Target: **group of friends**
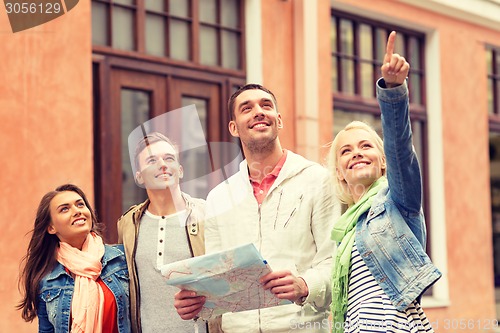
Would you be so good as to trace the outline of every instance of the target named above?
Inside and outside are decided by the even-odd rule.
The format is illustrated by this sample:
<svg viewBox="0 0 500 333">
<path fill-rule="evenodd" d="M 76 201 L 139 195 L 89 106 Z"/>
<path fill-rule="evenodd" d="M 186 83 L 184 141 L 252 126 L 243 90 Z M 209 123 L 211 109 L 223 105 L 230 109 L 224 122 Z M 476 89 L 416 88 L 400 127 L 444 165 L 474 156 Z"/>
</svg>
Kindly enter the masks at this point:
<svg viewBox="0 0 500 333">
<path fill-rule="evenodd" d="M 259 84 L 247 84 L 235 92 L 228 101 L 230 120 L 228 126 L 231 135 L 239 138 L 245 158 L 236 173 L 212 189 L 205 200 L 194 198 L 181 191 L 180 182 L 184 175 L 177 146 L 161 133 L 149 132 L 138 142 L 135 152 L 136 182 L 146 188 L 147 200 L 131 208 L 118 219 L 118 245 L 104 244 L 101 234 L 102 227 L 84 192 L 75 185 L 65 184 L 44 195 L 39 205 L 20 281 L 24 295 L 18 306 L 25 321 L 38 320 L 39 332 L 123 333 L 190 332 L 194 329 L 204 332 L 434 332 L 420 305 L 421 295 L 442 275 L 425 253 L 426 232 L 422 209 L 421 174 L 416 154 L 412 144 L 407 79 L 410 66 L 404 57 L 393 52 L 396 33 L 391 32 L 381 70 L 382 76 L 376 83 L 377 98 L 382 115 L 383 141 L 374 129 L 362 122 L 353 121 L 337 134 L 330 147 L 327 168 L 281 147 L 279 136 L 283 123 L 274 93 Z M 235 247 L 252 242 L 274 270 L 258 282 L 280 299 L 291 301 L 285 305 L 225 314 L 205 323 L 197 317 L 207 299 L 189 290 L 179 290 L 166 284 L 159 270 L 164 264 Z"/>
</svg>

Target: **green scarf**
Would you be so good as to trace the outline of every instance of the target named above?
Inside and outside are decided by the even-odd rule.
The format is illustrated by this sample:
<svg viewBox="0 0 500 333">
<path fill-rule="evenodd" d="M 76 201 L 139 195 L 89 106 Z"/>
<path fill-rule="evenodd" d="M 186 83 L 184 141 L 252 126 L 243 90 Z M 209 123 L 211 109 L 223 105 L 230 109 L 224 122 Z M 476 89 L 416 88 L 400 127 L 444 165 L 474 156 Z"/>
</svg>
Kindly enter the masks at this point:
<svg viewBox="0 0 500 333">
<path fill-rule="evenodd" d="M 379 190 L 387 186 L 387 180 L 385 176 L 382 176 L 373 183 L 365 194 L 360 199 L 357 203 L 351 205 L 335 224 L 331 234 L 331 239 L 340 243 L 335 256 L 335 262 L 333 267 L 332 288 L 332 299 L 331 308 L 333 320 L 332 332 L 336 333 L 340 333 L 344 332 L 344 322 L 347 309 L 348 299 L 348 282 L 351 257 L 351 253 L 355 238 L 355 227 L 360 216 L 370 209 L 373 199 Z"/>
</svg>

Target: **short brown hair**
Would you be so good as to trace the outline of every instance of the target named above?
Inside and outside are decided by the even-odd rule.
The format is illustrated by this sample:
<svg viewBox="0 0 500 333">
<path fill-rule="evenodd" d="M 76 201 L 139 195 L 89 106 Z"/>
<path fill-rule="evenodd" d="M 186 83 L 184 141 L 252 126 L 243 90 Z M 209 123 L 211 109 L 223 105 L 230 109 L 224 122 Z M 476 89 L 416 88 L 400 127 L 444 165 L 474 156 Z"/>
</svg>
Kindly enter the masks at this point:
<svg viewBox="0 0 500 333">
<path fill-rule="evenodd" d="M 167 137 L 161 133 L 157 132 L 151 132 L 143 137 L 137 144 L 135 150 L 134 155 L 134 159 L 136 171 L 140 171 L 139 160 L 138 155 L 147 147 L 154 143 L 162 141 L 166 142 L 171 145 L 174 149 L 176 153 L 178 160 L 178 147 Z"/>
<path fill-rule="evenodd" d="M 229 119 L 234 121 L 235 117 L 234 110 L 236 98 L 243 92 L 247 90 L 258 89 L 263 91 L 271 95 L 272 97 L 273 103 L 274 101 L 276 112 L 278 107 L 277 105 L 277 101 L 275 96 L 270 90 L 259 84 L 250 83 L 243 86 L 233 93 L 228 102 Z"/>
</svg>

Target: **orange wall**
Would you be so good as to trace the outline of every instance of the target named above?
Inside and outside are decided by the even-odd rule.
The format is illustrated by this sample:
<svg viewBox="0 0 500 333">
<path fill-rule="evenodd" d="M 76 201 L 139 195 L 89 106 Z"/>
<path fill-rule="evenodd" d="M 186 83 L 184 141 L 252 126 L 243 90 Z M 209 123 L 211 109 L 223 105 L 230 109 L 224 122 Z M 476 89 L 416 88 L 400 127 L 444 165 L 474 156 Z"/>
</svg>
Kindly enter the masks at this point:
<svg viewBox="0 0 500 333">
<path fill-rule="evenodd" d="M 293 31 L 293 1 L 271 0 L 265 1 L 261 1 L 262 23 L 263 85 L 269 88 L 275 94 L 278 104 L 278 110 L 282 115 L 284 123 L 284 127 L 280 133 L 280 140 L 283 148 L 295 150 L 295 133 L 294 118 L 295 114 L 294 105 L 294 54 Z"/>
<path fill-rule="evenodd" d="M 93 196 L 93 140 L 91 90 L 91 25 L 89 1 L 80 1 L 76 7 L 66 14 L 48 23 L 22 32 L 12 33 L 5 10 L 0 9 L 0 43 L 2 50 L 0 65 L 0 148 L 4 169 L 0 176 L 0 187 L 2 191 L 0 198 L 1 229 L 0 238 L 1 269 L 0 284 L 0 332 L 13 332 L 20 333 L 37 331 L 37 322 L 29 324 L 23 322 L 19 312 L 14 309 L 20 297 L 17 287 L 20 259 L 25 254 L 29 237 L 25 234 L 32 229 L 36 208 L 43 194 L 63 183 L 70 182 L 80 185 L 92 200 Z"/>
<path fill-rule="evenodd" d="M 318 126 L 319 134 L 319 142 L 311 142 L 306 133 L 302 135 L 296 132 L 302 128 L 297 122 L 298 115 L 301 110 L 297 110 L 296 102 L 297 98 L 296 94 L 304 94 L 304 92 L 296 90 L 296 80 L 301 78 L 302 74 L 295 71 L 296 61 L 303 62 L 303 54 L 296 55 L 295 43 L 304 43 L 303 39 L 298 41 L 298 33 L 293 29 L 302 29 L 298 27 L 294 15 L 303 15 L 303 2 L 308 0 L 287 1 L 279 0 L 267 0 L 261 2 L 262 10 L 262 38 L 264 85 L 270 88 L 275 94 L 277 98 L 280 112 L 284 120 L 284 128 L 280 134 L 280 139 L 284 148 L 291 149 L 296 151 L 302 146 L 312 145 L 318 148 L 332 140 L 332 108 L 330 75 L 324 75 L 331 71 L 330 50 L 330 0 L 317 0 L 317 11 L 318 51 L 318 68 L 311 69 L 318 72 L 318 89 L 317 93 L 319 118 Z M 320 149 L 321 158 L 327 153 L 327 149 Z M 311 37 L 302 36 L 307 39 Z"/>
<path fill-rule="evenodd" d="M 438 330 L 444 333 L 445 320 L 461 319 L 476 320 L 476 327 L 471 331 L 479 331 L 478 320 L 496 318 L 494 303 L 491 216 L 489 173 L 486 66 L 485 59 L 484 42 L 500 45 L 500 33 L 483 27 L 451 19 L 394 1 L 348 0 L 338 0 L 341 2 L 419 24 L 438 31 L 440 40 L 440 62 L 443 135 L 446 219 L 450 305 L 442 308 L 426 309 L 430 321 L 439 324 Z"/>
</svg>

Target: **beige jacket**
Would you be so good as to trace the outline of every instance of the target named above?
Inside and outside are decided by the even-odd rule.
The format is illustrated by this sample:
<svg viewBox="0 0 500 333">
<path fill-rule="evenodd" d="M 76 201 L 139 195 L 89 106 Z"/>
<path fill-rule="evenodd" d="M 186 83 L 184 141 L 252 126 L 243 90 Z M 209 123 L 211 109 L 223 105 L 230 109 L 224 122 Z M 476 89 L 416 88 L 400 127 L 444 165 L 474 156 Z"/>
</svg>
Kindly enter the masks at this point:
<svg viewBox="0 0 500 333">
<path fill-rule="evenodd" d="M 130 309 L 132 333 L 141 333 L 140 306 L 140 287 L 135 259 L 135 253 L 137 245 L 139 226 L 141 218 L 149 204 L 149 198 L 146 201 L 138 205 L 133 206 L 119 218 L 117 223 L 118 235 L 118 243 L 124 244 L 125 252 L 130 279 Z M 186 203 L 186 208 L 188 212 L 188 217 L 186 227 L 186 233 L 190 247 L 191 255 L 196 256 L 205 254 L 204 241 L 204 227 L 203 223 L 205 208 L 205 201 L 201 199 L 193 198 L 183 192 L 182 195 Z"/>
</svg>

